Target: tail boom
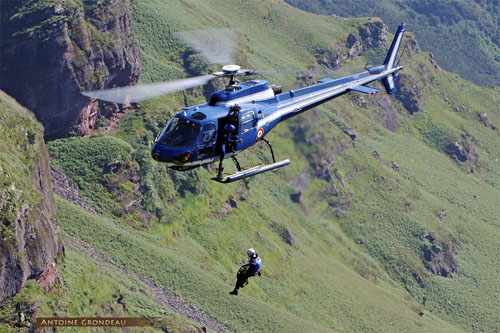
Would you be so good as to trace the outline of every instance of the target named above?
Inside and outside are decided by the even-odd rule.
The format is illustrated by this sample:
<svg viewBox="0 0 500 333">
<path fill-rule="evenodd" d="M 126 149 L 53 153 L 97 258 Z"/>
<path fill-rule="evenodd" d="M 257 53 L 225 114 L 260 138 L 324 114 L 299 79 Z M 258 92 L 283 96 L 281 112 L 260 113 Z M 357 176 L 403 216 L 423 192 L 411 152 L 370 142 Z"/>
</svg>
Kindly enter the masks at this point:
<svg viewBox="0 0 500 333">
<path fill-rule="evenodd" d="M 391 74 L 381 80 L 388 94 L 394 95 L 396 91 L 397 90 L 395 81 L 395 77 L 394 73 L 392 74 Z"/>
</svg>

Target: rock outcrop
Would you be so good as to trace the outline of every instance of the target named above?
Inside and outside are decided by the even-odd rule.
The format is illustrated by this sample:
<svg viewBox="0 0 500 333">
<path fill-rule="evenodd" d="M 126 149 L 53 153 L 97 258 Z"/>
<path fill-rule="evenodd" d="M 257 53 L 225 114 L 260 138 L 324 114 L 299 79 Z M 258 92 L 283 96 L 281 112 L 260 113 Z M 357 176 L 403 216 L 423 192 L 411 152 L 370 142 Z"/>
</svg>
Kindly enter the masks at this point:
<svg viewBox="0 0 500 333">
<path fill-rule="evenodd" d="M 0 91 L 0 124 L 9 129 L 0 133 L 0 140 L 4 151 L 0 153 L 1 170 L 0 177 L 0 300 L 14 295 L 18 292 L 28 279 L 37 278 L 50 268 L 55 275 L 53 262 L 58 252 L 57 224 L 53 219 L 55 209 L 50 177 L 49 157 L 43 139 L 43 132 L 40 125 L 24 109 Z M 16 123 L 15 127 L 9 125 Z"/>
<path fill-rule="evenodd" d="M 387 40 L 387 27 L 380 21 L 376 21 L 374 22 L 369 22 L 364 24 L 363 26 L 359 28 L 359 33 L 363 44 L 365 49 L 380 47 L 385 45 Z"/>
<path fill-rule="evenodd" d="M 380 94 L 374 98 L 375 102 L 380 108 L 376 112 L 380 120 L 381 125 L 393 132 L 397 131 L 400 127 L 397 114 L 396 113 L 392 106 L 392 102 L 391 97 L 385 94 Z"/>
<path fill-rule="evenodd" d="M 286 227 L 281 230 L 280 236 L 284 242 L 294 248 L 296 247 L 296 243 L 295 238 L 288 227 Z"/>
<path fill-rule="evenodd" d="M 330 69 L 335 70 L 337 69 L 348 59 L 354 58 L 360 55 L 368 49 L 384 46 L 387 40 L 387 27 L 380 20 L 375 22 L 369 22 L 363 25 L 359 30 L 359 37 L 353 34 L 349 34 L 345 43 L 345 45 L 348 49 L 347 53 L 343 52 L 340 50 L 336 51 L 331 49 L 318 49 L 315 53 L 316 60 L 318 64 L 323 65 Z"/>
<path fill-rule="evenodd" d="M 401 101 L 404 107 L 410 114 L 414 114 L 422 110 L 423 100 L 423 94 L 422 87 L 409 76 L 405 74 L 399 74 L 397 77 L 397 84 L 399 87 L 399 92 L 396 98 Z"/>
<path fill-rule="evenodd" d="M 492 129 L 493 130 L 498 131 L 498 129 L 495 125 L 490 122 L 488 118 L 488 114 L 486 113 L 482 113 L 478 115 L 479 118 L 484 125 L 484 126 Z"/>
<path fill-rule="evenodd" d="M 460 162 L 464 162 L 468 160 L 468 153 L 467 151 L 459 142 L 455 141 L 456 142 L 449 143 L 446 147 L 446 151 L 457 163 Z"/>
<path fill-rule="evenodd" d="M 455 250 L 456 242 L 452 242 L 444 243 L 438 240 L 433 235 L 426 233 L 420 238 L 428 243 L 422 247 L 425 264 L 433 274 L 448 277 L 451 273 L 455 273 L 458 267 Z"/>
<path fill-rule="evenodd" d="M 126 4 L 121 0 L 83 2 L 82 6 L 76 6 L 73 2 L 58 0 L 45 7 L 25 1 L 19 1 L 17 7 L 8 6 L 2 14 L 2 30 L 1 64 L 1 88 L 35 113 L 40 122 L 44 125 L 46 138 L 54 138 L 72 134 L 83 135 L 96 126 L 97 119 L 102 116 L 108 117 L 118 109 L 114 104 L 93 101 L 81 95 L 79 91 L 101 89 L 107 87 L 133 85 L 137 83 L 141 68 L 140 50 L 133 35 Z"/>
</svg>

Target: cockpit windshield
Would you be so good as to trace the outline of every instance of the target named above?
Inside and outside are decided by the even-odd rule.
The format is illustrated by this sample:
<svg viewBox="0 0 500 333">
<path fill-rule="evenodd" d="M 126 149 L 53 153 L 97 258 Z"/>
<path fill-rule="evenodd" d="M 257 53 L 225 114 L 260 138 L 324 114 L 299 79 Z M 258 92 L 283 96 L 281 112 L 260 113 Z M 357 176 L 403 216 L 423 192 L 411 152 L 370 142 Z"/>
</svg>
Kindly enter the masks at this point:
<svg viewBox="0 0 500 333">
<path fill-rule="evenodd" d="M 164 131 L 159 138 L 157 142 L 169 146 L 174 147 L 193 148 L 197 146 L 199 134 L 200 134 L 201 126 L 200 124 L 194 121 L 190 120 L 184 118 L 174 117 L 168 126 Z"/>
</svg>

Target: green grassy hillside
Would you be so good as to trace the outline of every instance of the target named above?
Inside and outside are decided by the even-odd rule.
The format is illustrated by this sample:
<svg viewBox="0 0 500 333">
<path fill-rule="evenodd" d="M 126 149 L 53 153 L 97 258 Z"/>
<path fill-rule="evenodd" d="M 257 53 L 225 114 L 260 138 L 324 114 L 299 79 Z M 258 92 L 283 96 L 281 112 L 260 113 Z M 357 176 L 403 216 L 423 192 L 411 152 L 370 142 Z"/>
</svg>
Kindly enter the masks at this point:
<svg viewBox="0 0 500 333">
<path fill-rule="evenodd" d="M 43 128 L 29 111 L 18 104 L 11 98 L 0 90 L 0 139 L 2 146 L 0 153 L 0 214 L 1 236 L 6 237 L 9 233 L 8 226 L 16 219 L 16 215 L 21 209 L 22 204 L 26 201 L 32 208 L 41 202 L 42 198 L 34 189 L 30 181 L 30 176 L 33 171 L 37 157 L 40 142 L 42 141 Z"/>
<path fill-rule="evenodd" d="M 53 142 L 50 149 L 75 182 L 79 182 L 68 164 L 77 162 L 81 170 L 99 165 L 92 161 L 108 140 L 133 146 L 119 158 L 138 162 L 142 197 L 142 207 L 153 216 L 152 228 L 137 232 L 171 256 L 162 258 L 160 250 L 149 260 L 160 265 L 161 269 L 130 267 L 152 277 L 235 330 L 244 329 L 250 319 L 245 315 L 250 308 L 264 318 L 272 313 L 274 329 L 285 329 L 285 325 L 317 325 L 336 330 L 413 330 L 424 325 L 428 330 L 493 329 L 499 308 L 491 292 L 498 287 L 494 262 L 499 253 L 493 242 L 499 230 L 495 223 L 498 174 L 497 150 L 498 132 L 484 126 L 477 115 L 487 111 L 491 122 L 498 124 L 497 98 L 493 90 L 481 90 L 453 75 L 434 68 L 428 56 L 410 48 L 404 58 L 406 79 L 421 89 L 421 112 L 410 116 L 399 101 L 391 101 L 400 128 L 394 133 L 379 125 L 386 116 L 379 104 L 381 96 L 374 101 L 365 99 L 365 107 L 358 107 L 359 96 L 343 97 L 283 125 L 269 136 L 281 156 L 293 156 L 292 165 L 275 174 L 268 174 L 226 186 L 211 183 L 206 169 L 183 173 L 167 171 L 150 159 L 148 150 L 151 140 L 172 114 L 187 102 L 203 102 L 191 95 L 179 94 L 146 103 L 125 117 L 121 128 L 107 137 Z M 146 61 L 143 81 L 180 77 L 184 71 L 175 60 L 183 58 L 184 47 L 171 37 L 173 32 L 211 27 L 238 26 L 239 32 L 240 60 L 256 68 L 300 68 L 315 64 L 314 52 L 319 47 L 339 50 L 349 33 L 356 34 L 363 19 L 343 20 L 303 13 L 279 2 L 224 5 L 223 1 L 208 4 L 193 2 L 164 5 L 159 0 L 131 4 L 134 27 Z M 243 252 L 249 246 L 255 246 L 264 259 L 264 277 L 252 282 L 242 298 L 232 299 L 226 296 Z M 458 266 L 450 278 L 432 274 L 424 250 L 433 245 L 429 239 L 436 239 L 457 258 Z M 474 162 L 454 162 L 446 153 L 448 145 L 453 142 L 470 143 L 478 157 Z M 139 213 L 116 212 L 112 217 L 129 226 L 144 229 Z M 105 176 L 94 182 L 91 172 L 83 184 L 98 184 L 113 176 L 124 181 L 122 170 L 112 174 L 104 166 L 96 172 Z M 263 146 L 243 157 L 248 164 L 268 156 Z M 353 143 L 341 130 L 352 126 L 360 138 Z M 125 251 L 102 247 L 101 251 L 117 260 Z M 96 144 L 94 152 L 72 159 L 73 153 Z M 270 322 L 264 319 L 262 324 L 252 322 L 253 329 L 266 330 Z M 95 246 L 109 243 L 92 237 L 83 239 Z M 94 192 L 81 185 L 82 194 L 95 201 Z M 287 232 L 294 237 L 293 247 L 282 239 Z M 301 190 L 300 203 L 292 202 L 291 195 Z M 193 271 L 174 269 L 178 265 L 187 266 L 193 262 Z M 228 198 L 236 200 L 238 208 L 228 208 Z M 360 58 L 346 65 L 363 64 L 366 59 Z M 83 238 L 89 233 L 80 230 L 73 233 Z M 124 248 L 142 248 L 146 245 L 120 246 Z M 390 167 L 392 161 L 400 166 L 397 171 Z M 283 310 L 281 317 L 270 308 Z M 333 156 L 333 165 L 324 162 Z M 444 210 L 446 217 L 438 218 Z"/>
<path fill-rule="evenodd" d="M 481 86 L 500 86 L 500 2 L 493 0 L 417 1 L 413 0 L 395 1 L 386 0 L 373 2 L 368 5 L 366 1 L 311 0 L 313 1 L 285 0 L 290 4 L 307 11 L 319 14 L 328 15 L 335 14 L 344 17 L 378 16 L 394 29 L 402 21 L 407 22 L 419 40 L 424 50 L 432 51 L 441 66 L 447 70 L 457 73 Z"/>
<path fill-rule="evenodd" d="M 137 328 L 130 328 L 138 332 L 162 332 L 161 327 L 167 327 L 174 331 L 192 332 L 200 328 L 199 324 L 194 323 L 164 306 L 160 305 L 153 301 L 150 288 L 142 281 L 136 277 L 124 274 L 122 270 L 91 257 L 89 253 L 76 244 L 71 242 L 66 237 L 65 244 L 65 258 L 58 258 L 57 266 L 62 283 L 48 293 L 44 292 L 40 285 L 33 280 L 29 280 L 24 289 L 14 297 L 6 300 L 0 309 L 0 331 L 5 332 L 18 332 L 19 328 L 13 328 L 17 320 L 17 311 L 21 310 L 29 316 L 33 309 L 37 308 L 38 316 L 53 317 L 154 317 L 163 319 L 155 327 Z M 80 332 L 82 328 L 64 328 L 64 332 Z M 95 332 L 105 332 L 104 328 L 94 328 Z M 120 332 L 119 328 L 111 331 Z"/>
<path fill-rule="evenodd" d="M 480 88 L 435 66 L 431 57 L 411 42 L 405 51 L 400 82 L 403 91 L 395 99 L 382 92 L 373 97 L 348 94 L 281 124 L 268 135 L 279 158 L 291 157 L 291 166 L 225 186 L 212 181 L 214 166 L 181 173 L 167 169 L 150 158 L 150 147 L 155 137 L 175 112 L 188 104 L 204 102 L 200 89 L 174 94 L 146 102 L 124 116 L 118 130 L 99 136 L 56 140 L 49 143 L 54 169 L 64 169 L 85 200 L 104 217 L 93 215 L 61 198 L 56 199 L 59 221 L 64 235 L 81 241 L 129 273 L 146 276 L 234 331 L 433 331 L 498 331 L 499 300 L 495 293 L 500 290 L 498 260 L 500 176 L 500 107 L 499 89 Z M 346 54 L 345 43 L 350 32 L 359 38 L 359 28 L 377 19 L 346 19 L 304 13 L 280 1 L 187 1 L 168 3 L 158 0 L 130 1 L 134 32 L 142 50 L 144 65 L 143 82 L 187 76 L 186 48 L 173 37 L 173 32 L 205 28 L 238 27 L 238 63 L 254 68 L 271 69 L 318 67 L 318 49 Z M 103 279 L 111 278 L 110 290 L 120 289 L 126 303 L 134 304 L 134 314 L 157 314 L 158 306 L 137 299 L 137 286 L 122 274 L 119 281 L 114 267 L 102 272 Z M 253 278 L 237 297 L 228 296 L 248 246 L 256 248 L 263 260 L 262 277 Z M 247 165 L 270 159 L 267 147 L 260 145 L 242 154 L 241 161 Z M 91 265 L 84 252 L 73 246 L 66 267 L 67 272 Z M 371 50 L 361 57 L 345 60 L 344 67 L 364 65 L 377 50 Z M 298 82 L 275 76 L 268 79 L 292 89 Z M 354 141 L 344 132 L 351 128 L 358 136 Z M 180 331 L 187 320 L 175 316 Z"/>
<path fill-rule="evenodd" d="M 167 307 L 159 305 L 152 300 L 151 290 L 141 280 L 131 275 L 124 275 L 122 270 L 93 258 L 78 243 L 66 237 L 70 233 L 64 230 L 64 235 L 59 234 L 60 241 L 65 243 L 64 255 L 61 251 L 55 261 L 62 283 L 53 288 L 49 293 L 45 293 L 40 285 L 33 280 L 28 280 L 26 286 L 16 296 L 3 300 L 0 304 L 0 332 L 20 330 L 14 327 L 17 321 L 17 311 L 23 311 L 28 317 L 37 309 L 39 315 L 64 317 L 73 316 L 94 316 L 98 317 L 115 316 L 161 317 L 165 319 L 158 325 L 181 331 L 192 331 L 200 326 L 175 313 Z M 40 211 L 30 208 L 32 213 L 19 213 L 22 207 L 38 207 L 44 199 L 29 179 L 36 173 L 35 166 L 41 156 L 48 156 L 43 143 L 43 128 L 31 113 L 6 94 L 0 90 L 0 135 L 2 147 L 0 154 L 0 233 L 2 245 L 2 256 L 8 254 L 16 260 L 18 265 L 22 265 L 22 258 L 28 256 L 30 249 L 22 248 L 19 259 L 12 253 L 18 249 L 10 244 L 16 240 L 16 223 L 21 224 L 27 229 L 37 230 L 25 237 L 37 237 L 29 242 L 43 240 L 44 234 L 39 232 L 41 222 L 35 218 Z M 35 256 L 44 256 L 43 252 L 34 254 L 29 265 L 38 265 L 36 261 L 44 262 L 48 259 Z M 2 284 L 15 277 L 4 275 L 6 269 L 2 266 Z M 15 219 L 17 214 L 21 215 L 22 222 Z M 56 224 L 58 219 L 54 218 L 51 223 Z M 41 175 L 36 179 L 45 180 Z"/>
</svg>

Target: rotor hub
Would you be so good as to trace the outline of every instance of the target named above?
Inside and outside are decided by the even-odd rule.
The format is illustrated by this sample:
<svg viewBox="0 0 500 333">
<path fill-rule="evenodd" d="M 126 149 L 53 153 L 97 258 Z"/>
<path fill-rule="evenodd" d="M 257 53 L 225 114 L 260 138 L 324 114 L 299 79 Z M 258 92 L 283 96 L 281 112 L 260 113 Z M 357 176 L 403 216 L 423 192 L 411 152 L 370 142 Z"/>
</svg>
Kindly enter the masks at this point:
<svg viewBox="0 0 500 333">
<path fill-rule="evenodd" d="M 231 81 L 235 76 L 242 76 L 252 74 L 255 72 L 252 70 L 247 69 L 243 69 L 238 65 L 226 65 L 222 67 L 221 71 L 212 73 L 212 75 L 219 77 L 231 77 Z"/>
<path fill-rule="evenodd" d="M 226 65 L 222 67 L 222 71 L 227 74 L 235 74 L 242 68 L 238 65 Z"/>
<path fill-rule="evenodd" d="M 239 85 L 239 81 L 235 79 L 235 77 L 253 74 L 255 71 L 247 69 L 243 69 L 238 65 L 226 65 L 222 67 L 221 72 L 215 72 L 211 74 L 217 77 L 229 77 L 230 80 L 226 87 L 226 91 L 234 91 L 240 89 Z"/>
</svg>

